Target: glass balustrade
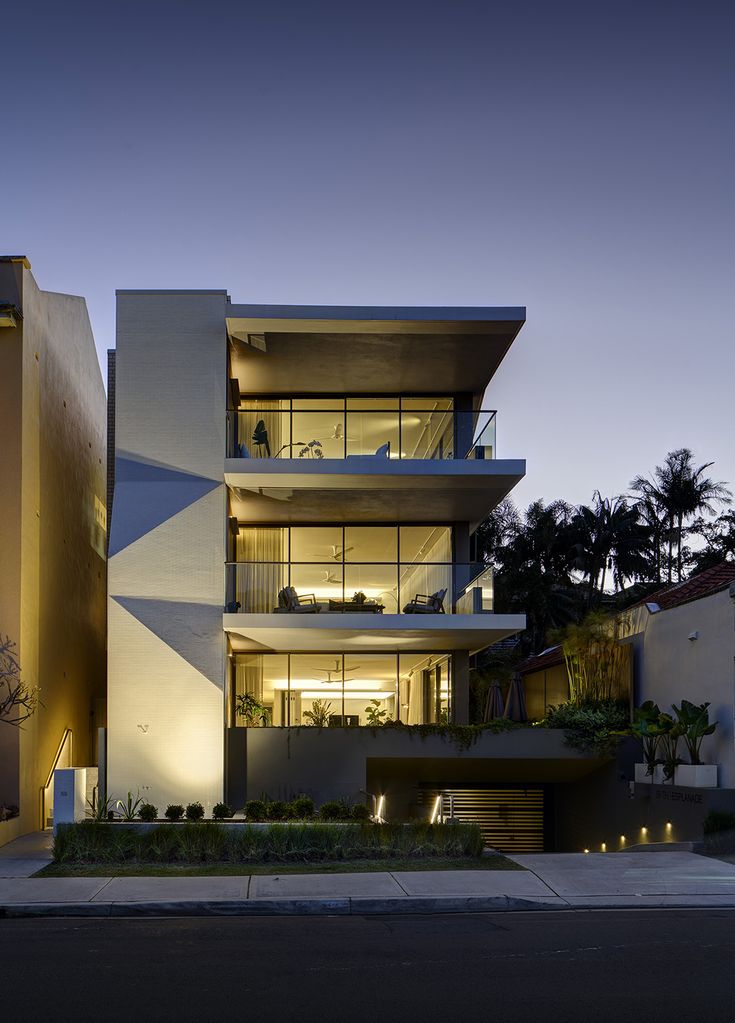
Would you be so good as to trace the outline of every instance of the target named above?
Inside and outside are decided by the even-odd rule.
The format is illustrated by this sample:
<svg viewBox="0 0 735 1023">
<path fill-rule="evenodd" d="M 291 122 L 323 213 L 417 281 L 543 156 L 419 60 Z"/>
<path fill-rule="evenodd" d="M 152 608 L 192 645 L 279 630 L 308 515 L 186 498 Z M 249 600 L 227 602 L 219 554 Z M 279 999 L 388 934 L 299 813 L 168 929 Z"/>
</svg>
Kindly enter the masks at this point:
<svg viewBox="0 0 735 1023">
<path fill-rule="evenodd" d="M 450 408 L 423 407 L 419 408 L 281 408 L 279 402 L 270 407 L 263 401 L 256 407 L 229 411 L 227 421 L 227 453 L 229 458 L 254 459 L 266 458 L 319 460 L 324 459 L 360 460 L 364 459 L 435 460 L 470 459 L 492 459 L 496 457 L 496 414 L 494 410 L 456 411 Z"/>
<path fill-rule="evenodd" d="M 265 614 L 352 614 L 371 615 L 394 614 L 418 615 L 433 614 L 477 614 L 493 612 L 493 580 L 491 568 L 475 563 L 390 563 L 334 561 L 274 562 L 252 561 L 226 564 L 225 611 L 230 613 Z"/>
</svg>

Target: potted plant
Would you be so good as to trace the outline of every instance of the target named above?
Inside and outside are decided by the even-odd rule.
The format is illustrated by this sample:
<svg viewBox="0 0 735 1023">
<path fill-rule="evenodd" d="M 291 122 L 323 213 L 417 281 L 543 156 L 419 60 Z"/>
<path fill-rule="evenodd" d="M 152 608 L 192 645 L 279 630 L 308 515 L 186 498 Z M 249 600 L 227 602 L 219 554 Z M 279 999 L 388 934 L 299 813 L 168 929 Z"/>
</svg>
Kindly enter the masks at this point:
<svg viewBox="0 0 735 1023">
<path fill-rule="evenodd" d="M 658 751 L 662 735 L 664 730 L 660 724 L 661 713 L 659 708 L 654 702 L 649 700 L 634 710 L 633 720 L 630 727 L 630 733 L 641 741 L 643 749 L 644 762 L 635 764 L 635 783 L 659 783 L 662 779 L 662 770 L 658 757 Z"/>
<path fill-rule="evenodd" d="M 245 727 L 264 727 L 268 725 L 269 719 L 269 712 L 267 707 L 259 701 L 250 693 L 237 694 L 236 701 L 236 714 L 244 719 Z"/>
<path fill-rule="evenodd" d="M 700 752 L 704 737 L 713 734 L 717 726 L 717 722 L 710 723 L 708 709 L 710 705 L 708 701 L 698 706 L 684 699 L 680 706 L 673 705 L 673 709 L 680 727 L 690 760 L 689 764 L 679 763 L 676 768 L 675 775 L 676 784 L 687 787 L 708 788 L 717 787 L 717 765 L 702 763 Z"/>
<path fill-rule="evenodd" d="M 388 712 L 379 699 L 372 699 L 367 707 L 365 707 L 365 712 L 367 720 L 367 725 L 371 727 L 381 726 L 387 723 L 388 717 Z"/>
<path fill-rule="evenodd" d="M 312 458 L 319 459 L 323 458 L 323 452 L 321 442 L 315 439 L 309 442 L 302 447 L 298 454 L 298 458 Z"/>
<path fill-rule="evenodd" d="M 303 712 L 303 717 L 310 722 L 313 727 L 324 727 L 328 725 L 329 718 L 332 706 L 331 702 L 321 699 L 316 699 L 312 701 L 311 709 Z"/>
<path fill-rule="evenodd" d="M 663 771 L 663 782 L 674 784 L 676 768 L 683 762 L 678 755 L 678 743 L 684 732 L 683 726 L 669 715 L 662 712 L 659 719 L 659 724 L 662 729 L 661 744 L 663 755 L 660 761 Z"/>
</svg>

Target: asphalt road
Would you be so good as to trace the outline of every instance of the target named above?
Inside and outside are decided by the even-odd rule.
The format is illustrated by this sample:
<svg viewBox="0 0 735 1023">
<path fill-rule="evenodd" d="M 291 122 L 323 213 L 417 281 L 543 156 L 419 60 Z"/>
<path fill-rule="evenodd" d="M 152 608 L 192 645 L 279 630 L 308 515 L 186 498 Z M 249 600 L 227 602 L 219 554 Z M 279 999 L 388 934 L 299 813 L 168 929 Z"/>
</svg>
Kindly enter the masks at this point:
<svg viewBox="0 0 735 1023">
<path fill-rule="evenodd" d="M 250 1021 L 417 1023 L 488 1020 L 500 1023 L 631 1023 L 718 1023 L 735 1019 L 732 970 L 735 962 L 735 911 L 554 912 L 443 916 L 148 919 L 90 919 L 0 920 L 0 1018 L 17 1023 L 73 1023 Z"/>
</svg>

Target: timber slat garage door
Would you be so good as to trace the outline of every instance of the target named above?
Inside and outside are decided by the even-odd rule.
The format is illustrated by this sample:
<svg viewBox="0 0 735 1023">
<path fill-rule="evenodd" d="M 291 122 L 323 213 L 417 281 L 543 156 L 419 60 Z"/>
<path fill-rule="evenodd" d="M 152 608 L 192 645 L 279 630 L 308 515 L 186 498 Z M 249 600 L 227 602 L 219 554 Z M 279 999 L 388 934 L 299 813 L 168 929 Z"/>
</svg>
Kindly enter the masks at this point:
<svg viewBox="0 0 735 1023">
<path fill-rule="evenodd" d="M 422 793 L 422 802 L 426 805 L 432 805 L 437 795 L 442 794 L 442 814 L 445 819 L 452 815 L 461 821 L 479 823 L 486 844 L 503 852 L 516 853 L 544 852 L 544 793 L 543 788 L 499 787 L 490 789 L 425 789 Z"/>
</svg>

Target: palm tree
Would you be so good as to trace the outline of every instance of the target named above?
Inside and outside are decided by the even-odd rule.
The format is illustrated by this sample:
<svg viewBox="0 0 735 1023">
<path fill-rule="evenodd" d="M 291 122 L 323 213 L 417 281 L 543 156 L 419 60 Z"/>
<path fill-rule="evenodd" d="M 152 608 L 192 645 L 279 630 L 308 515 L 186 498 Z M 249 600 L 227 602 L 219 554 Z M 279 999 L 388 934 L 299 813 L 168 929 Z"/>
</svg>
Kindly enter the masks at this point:
<svg viewBox="0 0 735 1023">
<path fill-rule="evenodd" d="M 691 559 L 694 571 L 699 572 L 719 564 L 724 561 L 735 561 L 735 511 L 730 510 L 713 521 L 699 517 L 690 528 L 689 532 L 701 536 L 705 543 L 703 547 L 693 552 Z"/>
<path fill-rule="evenodd" d="M 661 504 L 657 496 L 649 492 L 643 492 L 634 500 L 640 522 L 647 532 L 648 538 L 647 550 L 644 556 L 647 564 L 641 572 L 641 577 L 648 581 L 652 581 L 660 585 L 662 581 L 662 571 L 663 563 L 662 552 L 666 541 L 672 535 L 668 525 L 668 514 Z"/>
<path fill-rule="evenodd" d="M 573 517 L 568 530 L 572 567 L 588 578 L 587 604 L 591 607 L 597 594 L 599 600 L 604 592 L 607 572 L 611 572 L 616 590 L 623 587 L 627 579 L 636 577 L 644 570 L 646 562 L 645 553 L 649 540 L 648 529 L 640 522 L 637 506 L 629 506 L 624 497 L 603 498 L 598 490 L 594 492 L 592 506 L 579 505 Z"/>
<path fill-rule="evenodd" d="M 637 476 L 631 483 L 631 489 L 641 497 L 654 501 L 665 513 L 669 532 L 668 543 L 668 582 L 672 581 L 674 559 L 673 548 L 676 542 L 677 579 L 681 582 L 682 570 L 682 545 L 685 523 L 703 512 L 714 513 L 716 504 L 729 504 L 732 494 L 724 483 L 715 481 L 704 474 L 715 463 L 711 462 L 695 467 L 692 451 L 686 447 L 668 453 L 663 464 L 655 468 L 652 479 Z"/>
<path fill-rule="evenodd" d="M 485 555 L 495 565 L 495 593 L 497 606 L 505 611 L 526 613 L 527 627 L 522 642 L 525 649 L 535 652 L 543 648 L 549 629 L 561 627 L 575 618 L 578 612 L 576 596 L 569 573 L 568 544 L 565 538 L 572 512 L 570 506 L 563 501 L 555 501 L 547 505 L 539 500 L 530 504 L 524 515 L 503 538 L 496 537 L 497 546 Z"/>
</svg>

